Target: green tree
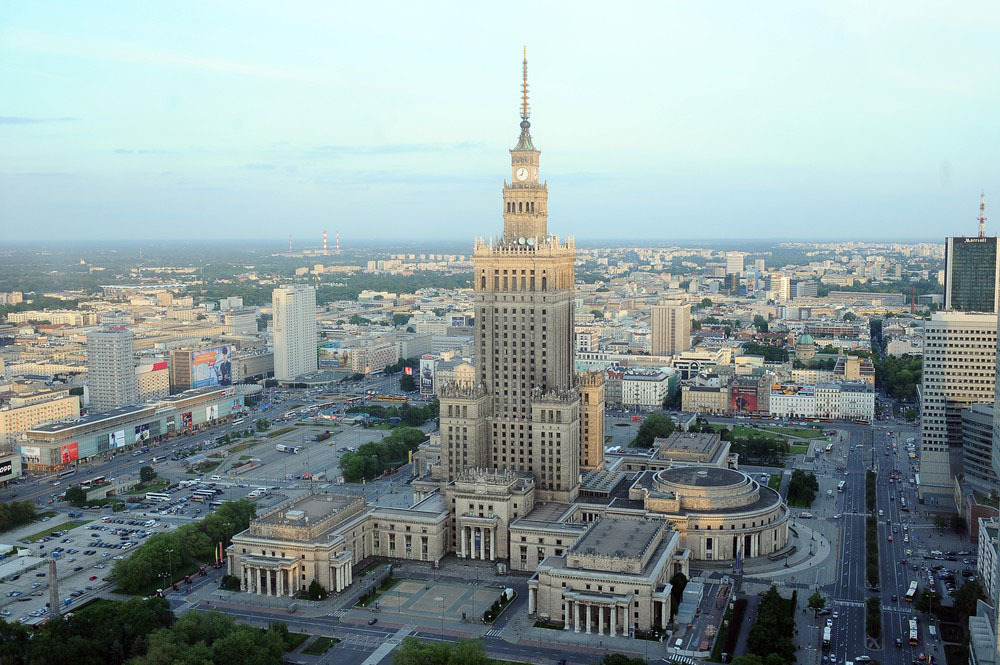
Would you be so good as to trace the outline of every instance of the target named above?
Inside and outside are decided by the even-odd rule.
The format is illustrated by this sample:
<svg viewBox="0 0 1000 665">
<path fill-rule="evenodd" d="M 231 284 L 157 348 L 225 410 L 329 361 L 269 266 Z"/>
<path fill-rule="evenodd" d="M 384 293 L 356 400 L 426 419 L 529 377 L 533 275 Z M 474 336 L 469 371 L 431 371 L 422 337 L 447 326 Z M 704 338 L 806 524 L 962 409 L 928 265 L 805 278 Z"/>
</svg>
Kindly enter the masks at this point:
<svg viewBox="0 0 1000 665">
<path fill-rule="evenodd" d="M 140 481 L 144 483 L 148 483 L 153 481 L 155 479 L 156 475 L 155 471 L 152 466 L 147 466 L 140 467 Z"/>
<path fill-rule="evenodd" d="M 769 327 L 767 319 L 763 316 L 759 314 L 755 314 L 753 320 L 753 324 L 757 331 L 761 333 L 768 332 Z"/>
<path fill-rule="evenodd" d="M 324 600 L 328 595 L 328 591 L 319 583 L 314 578 L 308 587 L 307 594 L 310 600 Z"/>
<path fill-rule="evenodd" d="M 682 595 L 688 581 L 686 576 L 682 572 L 678 572 L 670 579 L 671 589 L 671 597 L 672 599 L 671 608 L 674 614 L 682 599 Z"/>
<path fill-rule="evenodd" d="M 818 610 L 823 609 L 826 603 L 826 599 L 819 591 L 815 591 L 808 599 L 808 607 L 814 610 Z"/>
<path fill-rule="evenodd" d="M 967 621 L 968 617 L 975 615 L 977 602 L 979 599 L 986 600 L 987 599 L 982 587 L 978 581 L 966 581 L 962 585 L 956 592 L 953 599 L 955 611 L 959 616 L 963 624 Z"/>
<path fill-rule="evenodd" d="M 851 322 L 856 321 L 858 317 L 852 312 L 848 312 L 843 315 L 843 320 L 847 322 Z"/>
<path fill-rule="evenodd" d="M 83 506 L 87 500 L 87 492 L 79 486 L 75 486 L 66 490 L 65 499 L 72 505 L 76 507 Z"/>
<path fill-rule="evenodd" d="M 941 606 L 940 599 L 937 593 L 924 588 L 921 591 L 915 603 L 916 609 L 921 612 L 937 614 L 940 610 Z"/>
<path fill-rule="evenodd" d="M 403 374 L 400 378 L 400 387 L 402 391 L 406 392 L 413 391 L 417 389 L 417 385 L 416 381 L 412 375 L 408 374 Z"/>
<path fill-rule="evenodd" d="M 917 413 L 915 409 L 909 407 L 905 409 L 903 414 L 905 419 L 909 422 L 915 421 L 917 417 Z"/>
<path fill-rule="evenodd" d="M 764 665 L 764 660 L 757 655 L 748 653 L 748 654 L 734 658 L 732 661 L 732 665 Z"/>
<path fill-rule="evenodd" d="M 269 430 L 272 425 L 268 419 L 260 418 L 255 423 L 256 430 L 259 432 L 265 432 Z"/>
<path fill-rule="evenodd" d="M 635 447 L 647 448 L 652 447 L 655 439 L 668 437 L 675 431 L 676 425 L 672 419 L 668 416 L 663 414 L 653 414 L 646 418 L 640 426 L 636 436 L 631 445 Z"/>
<path fill-rule="evenodd" d="M 640 657 L 631 657 L 619 653 L 605 654 L 602 661 L 602 665 L 646 665 L 646 660 Z"/>
</svg>

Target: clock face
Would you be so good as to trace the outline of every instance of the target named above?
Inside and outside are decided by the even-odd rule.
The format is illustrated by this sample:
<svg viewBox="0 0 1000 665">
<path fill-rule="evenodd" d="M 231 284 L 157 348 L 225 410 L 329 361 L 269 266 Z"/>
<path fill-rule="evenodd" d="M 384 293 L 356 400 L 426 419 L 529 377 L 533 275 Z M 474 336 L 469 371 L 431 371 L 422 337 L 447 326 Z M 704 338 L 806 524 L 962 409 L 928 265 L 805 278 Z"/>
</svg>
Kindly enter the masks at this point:
<svg viewBox="0 0 1000 665">
<path fill-rule="evenodd" d="M 528 175 L 528 171 L 525 167 L 521 167 L 517 169 L 515 174 L 516 178 L 520 181 L 526 180 Z"/>
</svg>

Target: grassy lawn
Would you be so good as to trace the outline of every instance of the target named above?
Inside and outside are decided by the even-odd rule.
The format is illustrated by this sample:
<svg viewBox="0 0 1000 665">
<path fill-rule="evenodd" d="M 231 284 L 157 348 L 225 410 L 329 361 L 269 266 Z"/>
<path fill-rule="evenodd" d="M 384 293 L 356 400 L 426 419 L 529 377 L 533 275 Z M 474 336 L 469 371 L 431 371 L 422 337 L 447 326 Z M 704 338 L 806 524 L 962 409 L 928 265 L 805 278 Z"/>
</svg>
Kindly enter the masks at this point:
<svg viewBox="0 0 1000 665">
<path fill-rule="evenodd" d="M 262 440 L 255 440 L 257 439 L 246 442 L 238 444 L 231 447 L 229 449 L 230 454 L 239 452 L 250 448 L 263 442 Z"/>
<path fill-rule="evenodd" d="M 62 531 L 77 527 L 77 526 L 91 522 L 92 520 L 79 520 L 65 522 L 52 526 L 44 530 L 22 539 L 23 540 L 29 542 L 36 542 L 45 536 L 49 536 L 56 531 Z"/>
<path fill-rule="evenodd" d="M 125 493 L 127 495 L 135 495 L 144 494 L 148 492 L 159 492 L 169 486 L 170 482 L 162 479 L 157 479 L 148 484 L 143 484 L 141 483 L 131 490 Z"/>
<path fill-rule="evenodd" d="M 765 430 L 785 436 L 791 436 L 808 439 L 819 438 L 824 436 L 822 429 L 803 428 L 777 427 L 766 427 Z"/>
<path fill-rule="evenodd" d="M 296 428 L 289 426 L 291 427 L 285 427 L 272 431 L 267 434 L 268 438 L 274 438 L 292 431 Z"/>
<path fill-rule="evenodd" d="M 288 635 L 290 644 L 286 651 L 293 651 L 299 647 L 305 641 L 311 636 L 306 633 L 296 633 L 292 632 Z"/>
<path fill-rule="evenodd" d="M 797 445 L 789 444 L 789 454 L 806 454 L 809 449 L 809 445 Z"/>
<path fill-rule="evenodd" d="M 320 656 L 324 654 L 335 644 L 340 641 L 338 638 L 324 636 L 320 636 L 305 648 L 301 653 L 311 655 Z"/>
<path fill-rule="evenodd" d="M 771 474 L 768 481 L 768 487 L 776 491 L 780 488 L 782 474 Z"/>
<path fill-rule="evenodd" d="M 192 582 L 197 578 L 197 572 L 201 564 L 196 562 L 192 562 L 179 568 L 175 568 L 172 572 L 171 582 L 167 582 L 168 585 L 173 582 L 177 582 L 182 589 L 185 575 L 192 575 Z M 136 596 L 148 596 L 154 594 L 158 587 L 159 589 L 165 580 L 157 578 L 150 585 L 131 595 Z M 112 592 L 118 594 L 129 595 L 121 589 L 116 587 Z M 117 563 L 112 561 L 109 564 Z"/>
<path fill-rule="evenodd" d="M 34 522 L 35 521 L 40 521 L 46 517 L 52 518 L 59 514 L 54 511 L 47 511 L 36 515 Z"/>
</svg>

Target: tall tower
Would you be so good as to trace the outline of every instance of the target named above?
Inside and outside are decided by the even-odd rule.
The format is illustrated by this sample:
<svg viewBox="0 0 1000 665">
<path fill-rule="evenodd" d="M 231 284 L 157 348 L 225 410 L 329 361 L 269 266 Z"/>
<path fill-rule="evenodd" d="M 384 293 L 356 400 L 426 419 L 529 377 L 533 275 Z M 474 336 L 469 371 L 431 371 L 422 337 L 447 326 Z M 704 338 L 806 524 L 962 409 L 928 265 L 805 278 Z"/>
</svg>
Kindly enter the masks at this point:
<svg viewBox="0 0 1000 665">
<path fill-rule="evenodd" d="M 527 472 L 535 478 L 537 500 L 571 501 L 578 495 L 580 462 L 580 391 L 573 367 L 573 312 L 575 247 L 572 238 L 565 242 L 547 232 L 547 187 L 539 181 L 539 151 L 534 147 L 530 132 L 526 55 L 521 88 L 520 137 L 511 154 L 512 181 L 503 185 L 503 233 L 498 242 L 477 240 L 473 250 L 476 321 L 476 387 L 443 389 L 441 401 L 442 463 L 446 482 L 454 479 L 454 471 L 472 465 Z M 479 421 L 470 420 L 473 413 L 478 413 Z"/>
<path fill-rule="evenodd" d="M 947 237 L 945 248 L 945 310 L 994 313 L 1000 311 L 1000 252 L 997 236 L 985 236 L 985 197 L 983 192 L 980 204 L 978 235 L 966 237 Z"/>
<path fill-rule="evenodd" d="M 318 367 L 318 357 L 317 352 L 318 338 L 316 312 L 316 287 L 299 284 L 291 284 L 286 286 L 275 288 L 272 293 L 275 378 L 281 380 L 292 379 L 300 375 L 316 371 Z"/>
<path fill-rule="evenodd" d="M 134 340 L 133 332 L 123 323 L 119 323 L 112 317 L 102 318 L 102 326 L 87 333 L 88 380 L 91 400 L 91 406 L 94 411 L 106 411 L 139 403 L 138 385 L 135 373 Z"/>
</svg>

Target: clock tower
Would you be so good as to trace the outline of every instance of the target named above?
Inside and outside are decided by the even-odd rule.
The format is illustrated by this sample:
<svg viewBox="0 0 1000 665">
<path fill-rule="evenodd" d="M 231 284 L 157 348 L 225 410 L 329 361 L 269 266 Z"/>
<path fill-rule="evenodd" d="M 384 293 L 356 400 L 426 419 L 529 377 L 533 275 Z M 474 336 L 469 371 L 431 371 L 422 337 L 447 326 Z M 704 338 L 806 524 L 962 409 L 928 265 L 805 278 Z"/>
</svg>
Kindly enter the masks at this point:
<svg viewBox="0 0 1000 665">
<path fill-rule="evenodd" d="M 516 147 L 510 151 L 512 171 L 510 183 L 504 182 L 503 194 L 504 242 L 517 242 L 521 238 L 532 238 L 532 244 L 539 244 L 547 237 L 547 185 L 539 182 L 539 161 L 540 151 L 534 147 L 530 134 L 526 50 L 523 65 L 520 135 Z"/>
</svg>

